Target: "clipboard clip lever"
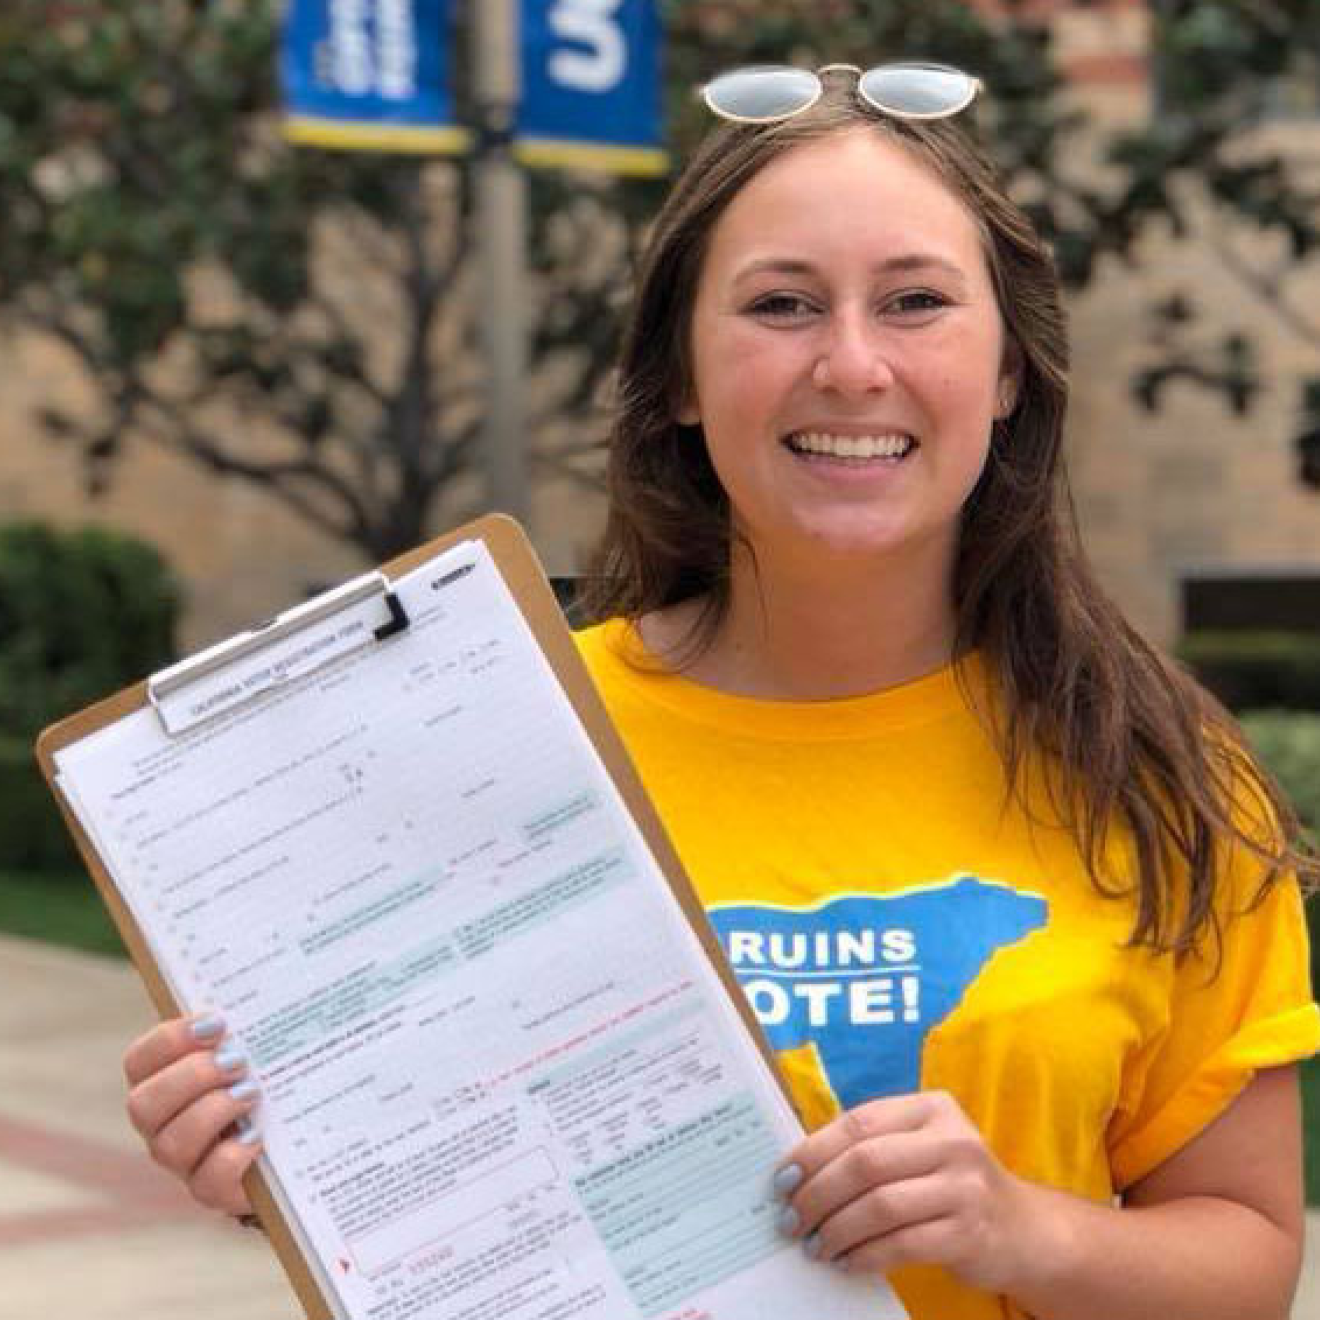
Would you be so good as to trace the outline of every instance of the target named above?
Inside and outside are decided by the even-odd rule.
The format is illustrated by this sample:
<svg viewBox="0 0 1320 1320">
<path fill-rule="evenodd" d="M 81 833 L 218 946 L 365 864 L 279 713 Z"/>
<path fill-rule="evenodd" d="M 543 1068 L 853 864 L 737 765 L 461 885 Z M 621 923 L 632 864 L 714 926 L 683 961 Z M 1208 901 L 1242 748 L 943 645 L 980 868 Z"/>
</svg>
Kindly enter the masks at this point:
<svg viewBox="0 0 1320 1320">
<path fill-rule="evenodd" d="M 387 640 L 411 626 L 407 612 L 385 575 L 377 570 L 355 578 L 153 675 L 147 682 L 148 696 L 168 733 L 175 734 L 288 680 L 307 673 L 363 645 Z M 377 601 L 385 606 L 389 618 L 374 626 L 362 611 Z M 346 626 L 326 626 L 348 611 L 354 611 Z M 181 697 L 191 690 L 198 699 L 185 703 Z M 270 664 L 262 663 L 267 653 L 275 658 Z"/>
<path fill-rule="evenodd" d="M 386 590 L 383 600 L 390 614 L 390 619 L 373 630 L 376 641 L 382 641 L 403 631 L 410 625 L 410 619 L 396 593 L 391 590 Z"/>
</svg>

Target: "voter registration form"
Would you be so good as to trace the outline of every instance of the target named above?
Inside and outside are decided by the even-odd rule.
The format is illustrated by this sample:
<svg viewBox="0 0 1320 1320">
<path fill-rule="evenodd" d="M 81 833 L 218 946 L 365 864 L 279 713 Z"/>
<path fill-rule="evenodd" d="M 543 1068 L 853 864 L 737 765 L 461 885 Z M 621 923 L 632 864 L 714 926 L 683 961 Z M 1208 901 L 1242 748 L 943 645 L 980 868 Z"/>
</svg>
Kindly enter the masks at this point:
<svg viewBox="0 0 1320 1320">
<path fill-rule="evenodd" d="M 333 1313 L 348 1320 L 764 1320 L 765 1315 L 871 1320 L 904 1315 L 888 1288 L 817 1264 L 776 1233 L 770 1175 L 801 1129 L 482 541 L 458 545 L 393 583 L 410 625 L 382 644 L 355 645 L 378 601 L 358 604 L 177 694 L 184 711 L 143 708 L 56 753 L 58 783 L 97 848 L 181 1006 L 222 1012 L 261 1087 L 262 1171 Z"/>
</svg>

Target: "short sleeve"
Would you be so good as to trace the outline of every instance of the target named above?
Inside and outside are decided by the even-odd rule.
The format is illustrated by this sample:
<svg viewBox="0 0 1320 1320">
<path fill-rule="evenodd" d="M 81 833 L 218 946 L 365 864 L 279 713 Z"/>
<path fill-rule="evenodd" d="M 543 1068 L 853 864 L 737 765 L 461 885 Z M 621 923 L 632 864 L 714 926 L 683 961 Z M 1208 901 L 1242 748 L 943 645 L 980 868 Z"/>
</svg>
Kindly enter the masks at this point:
<svg viewBox="0 0 1320 1320">
<path fill-rule="evenodd" d="M 1130 1186 L 1172 1155 L 1224 1111 L 1260 1069 L 1294 1063 L 1320 1051 L 1320 1010 L 1312 1003 L 1307 932 L 1299 887 L 1291 876 L 1279 879 L 1260 902 L 1254 902 L 1259 866 L 1244 850 L 1236 850 L 1224 896 L 1218 957 L 1212 939 L 1202 954 L 1183 959 L 1168 975 L 1162 1027 L 1127 1063 L 1119 1105 L 1108 1134 L 1110 1163 L 1117 1188 Z"/>
</svg>

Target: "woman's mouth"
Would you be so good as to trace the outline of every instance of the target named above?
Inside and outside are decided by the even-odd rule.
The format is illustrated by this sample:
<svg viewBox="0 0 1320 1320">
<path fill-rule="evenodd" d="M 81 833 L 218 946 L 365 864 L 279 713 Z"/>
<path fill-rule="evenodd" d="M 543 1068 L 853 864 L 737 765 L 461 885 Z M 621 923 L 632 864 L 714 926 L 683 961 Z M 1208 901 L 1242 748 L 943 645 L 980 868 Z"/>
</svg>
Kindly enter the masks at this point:
<svg viewBox="0 0 1320 1320">
<path fill-rule="evenodd" d="M 786 445 L 796 454 L 851 460 L 901 460 L 917 447 L 917 443 L 911 435 L 901 432 L 887 432 L 864 435 L 840 435 L 824 431 L 800 431 L 789 434 L 785 440 Z"/>
</svg>

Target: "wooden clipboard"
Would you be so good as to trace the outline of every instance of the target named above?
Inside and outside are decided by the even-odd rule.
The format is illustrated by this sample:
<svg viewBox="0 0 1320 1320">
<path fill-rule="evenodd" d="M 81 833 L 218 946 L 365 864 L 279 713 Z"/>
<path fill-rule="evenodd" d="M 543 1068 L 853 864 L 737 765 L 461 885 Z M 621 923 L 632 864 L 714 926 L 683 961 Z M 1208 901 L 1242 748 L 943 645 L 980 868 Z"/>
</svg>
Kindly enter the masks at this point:
<svg viewBox="0 0 1320 1320">
<path fill-rule="evenodd" d="M 595 688 L 535 552 L 519 524 L 504 515 L 489 514 L 381 565 L 386 584 L 463 541 L 483 541 L 687 918 L 739 1014 L 784 1093 L 788 1094 L 773 1054 L 725 958 L 724 953 Z M 45 729 L 35 743 L 38 760 L 81 855 L 161 1018 L 181 1014 L 143 935 L 96 848 L 56 785 L 55 754 L 152 703 L 146 679 Z M 334 1314 L 260 1170 L 254 1164 L 244 1182 L 247 1193 L 309 1320 L 331 1320 Z M 334 599 L 333 590 L 316 600 Z"/>
</svg>

